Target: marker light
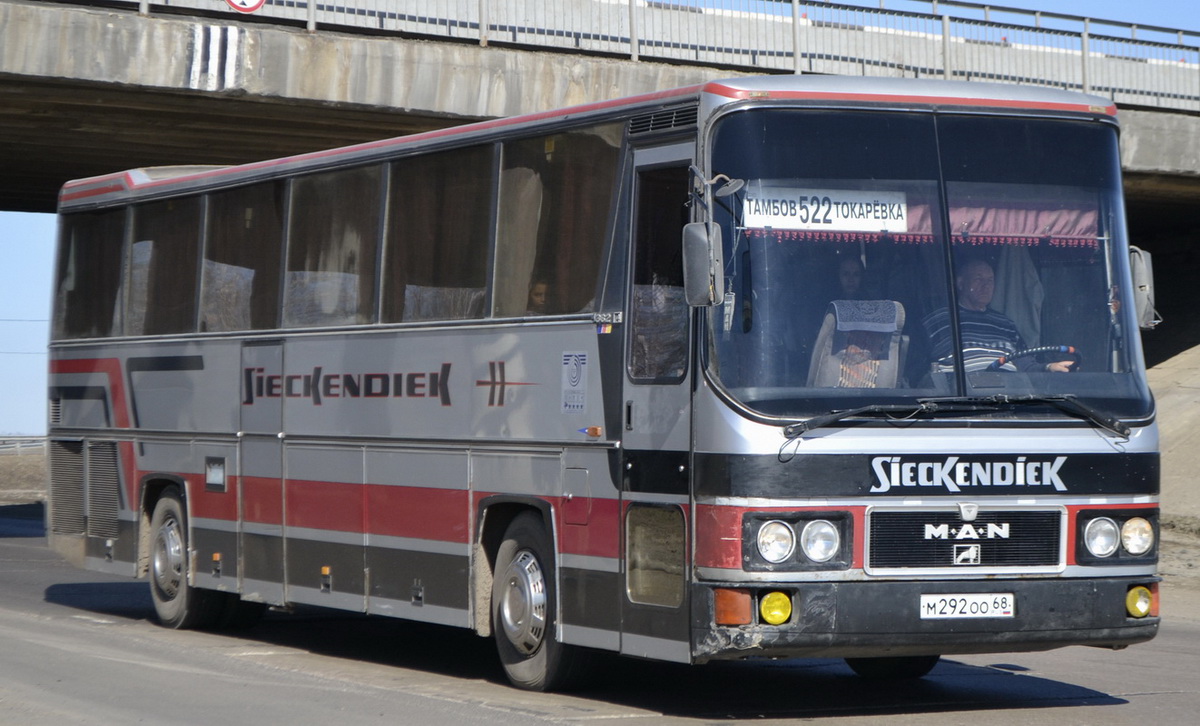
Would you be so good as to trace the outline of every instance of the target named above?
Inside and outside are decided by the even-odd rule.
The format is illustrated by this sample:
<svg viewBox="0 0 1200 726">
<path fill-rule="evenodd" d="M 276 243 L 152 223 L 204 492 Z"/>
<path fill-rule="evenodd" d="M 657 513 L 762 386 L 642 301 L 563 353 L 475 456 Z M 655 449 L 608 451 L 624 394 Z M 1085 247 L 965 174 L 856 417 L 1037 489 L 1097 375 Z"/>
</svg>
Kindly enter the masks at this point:
<svg viewBox="0 0 1200 726">
<path fill-rule="evenodd" d="M 763 559 L 771 563 L 781 563 L 791 556 L 795 548 L 795 535 L 790 525 L 779 520 L 773 520 L 763 524 L 759 529 L 757 537 L 757 544 L 758 550 Z"/>
<path fill-rule="evenodd" d="M 1132 617 L 1137 618 L 1143 618 L 1151 614 L 1153 607 L 1153 595 L 1147 587 L 1143 586 L 1135 586 L 1128 590 L 1125 603 L 1128 614 Z"/>
<path fill-rule="evenodd" d="M 1121 539 L 1124 549 L 1132 555 L 1139 556 L 1148 553 L 1154 545 L 1155 538 L 1153 526 L 1149 521 L 1141 517 L 1135 517 L 1125 521 L 1121 528 Z"/>
<path fill-rule="evenodd" d="M 1093 556 L 1101 558 L 1111 556 L 1116 550 L 1120 541 L 1120 531 L 1117 525 L 1113 520 L 1106 517 L 1102 517 L 1091 520 L 1086 526 L 1084 533 L 1084 541 L 1088 550 Z"/>
<path fill-rule="evenodd" d="M 815 562 L 826 562 L 831 559 L 837 554 L 840 547 L 840 534 L 838 528 L 830 522 L 825 520 L 815 520 L 806 524 L 802 531 L 800 539 L 802 550 L 807 558 Z"/>
<path fill-rule="evenodd" d="M 760 614 L 764 622 L 773 625 L 780 625 L 787 622 L 790 618 L 792 610 L 791 597 L 785 593 L 776 591 L 764 595 L 760 602 Z"/>
</svg>

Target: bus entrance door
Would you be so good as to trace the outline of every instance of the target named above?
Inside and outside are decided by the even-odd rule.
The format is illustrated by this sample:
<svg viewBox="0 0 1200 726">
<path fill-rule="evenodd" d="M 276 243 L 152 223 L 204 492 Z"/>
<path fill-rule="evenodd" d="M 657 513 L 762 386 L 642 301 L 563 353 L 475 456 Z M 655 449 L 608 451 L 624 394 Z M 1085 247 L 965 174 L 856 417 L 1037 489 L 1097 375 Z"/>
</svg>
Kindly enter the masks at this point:
<svg viewBox="0 0 1200 726">
<path fill-rule="evenodd" d="M 240 550 L 239 585 L 244 599 L 275 604 L 284 603 L 283 508 L 282 483 L 283 416 L 281 396 L 271 395 L 272 377 L 281 376 L 283 371 L 282 343 L 277 341 L 243 343 L 241 357 L 244 389 L 240 409 L 240 515 L 239 532 Z"/>
<path fill-rule="evenodd" d="M 629 326 L 624 393 L 622 496 L 625 501 L 625 585 L 622 602 L 622 654 L 682 662 L 691 660 L 687 589 L 690 425 L 689 312 L 683 293 L 681 253 L 682 228 L 688 219 L 688 180 L 693 147 L 691 142 L 639 149 L 635 153 L 632 277 L 627 316 Z"/>
</svg>

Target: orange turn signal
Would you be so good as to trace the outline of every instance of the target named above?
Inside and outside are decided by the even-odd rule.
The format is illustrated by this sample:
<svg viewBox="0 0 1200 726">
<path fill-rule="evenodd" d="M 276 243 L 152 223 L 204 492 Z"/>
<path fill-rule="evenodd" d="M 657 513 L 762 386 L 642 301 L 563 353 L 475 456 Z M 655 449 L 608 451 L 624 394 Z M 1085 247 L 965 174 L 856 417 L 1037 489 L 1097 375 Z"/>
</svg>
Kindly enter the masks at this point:
<svg viewBox="0 0 1200 726">
<path fill-rule="evenodd" d="M 734 625 L 749 625 L 752 621 L 752 603 L 750 591 L 743 589 L 715 588 L 714 593 L 714 612 L 716 624 L 725 626 Z"/>
</svg>

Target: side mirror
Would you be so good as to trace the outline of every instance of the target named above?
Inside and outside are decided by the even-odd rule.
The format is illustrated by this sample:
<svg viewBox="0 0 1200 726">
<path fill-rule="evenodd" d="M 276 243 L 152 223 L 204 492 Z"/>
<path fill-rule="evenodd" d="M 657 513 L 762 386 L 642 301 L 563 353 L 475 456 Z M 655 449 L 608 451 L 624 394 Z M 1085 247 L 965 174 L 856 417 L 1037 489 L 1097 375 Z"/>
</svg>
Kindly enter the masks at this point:
<svg viewBox="0 0 1200 726">
<path fill-rule="evenodd" d="M 712 306 L 723 300 L 721 287 L 724 276 L 722 257 L 722 237 L 720 227 L 702 222 L 697 222 L 684 225 L 683 236 L 683 269 L 685 297 L 688 304 L 695 307 Z"/>
<path fill-rule="evenodd" d="M 1144 330 L 1154 329 L 1162 320 L 1155 308 L 1155 298 L 1151 254 L 1135 246 L 1130 246 L 1130 268 L 1132 277 L 1135 312 L 1139 327 Z"/>
</svg>

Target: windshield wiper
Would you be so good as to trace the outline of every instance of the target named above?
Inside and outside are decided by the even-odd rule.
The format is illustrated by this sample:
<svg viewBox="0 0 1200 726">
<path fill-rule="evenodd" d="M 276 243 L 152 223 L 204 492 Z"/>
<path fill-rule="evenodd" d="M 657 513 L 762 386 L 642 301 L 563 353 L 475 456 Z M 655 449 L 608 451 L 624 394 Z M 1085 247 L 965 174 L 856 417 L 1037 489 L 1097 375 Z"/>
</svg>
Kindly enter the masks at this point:
<svg viewBox="0 0 1200 726">
<path fill-rule="evenodd" d="M 902 414 L 896 418 L 905 419 L 918 414 L 937 411 L 942 406 L 939 402 L 922 400 L 914 404 L 878 404 L 849 409 L 832 411 L 784 426 L 784 436 L 790 440 L 794 439 L 812 430 L 830 425 L 844 419 L 866 415 L 887 414 Z"/>
<path fill-rule="evenodd" d="M 991 396 L 931 398 L 919 399 L 919 403 L 927 403 L 936 405 L 973 406 L 981 408 L 992 408 L 1003 405 L 1018 404 L 1049 405 L 1060 411 L 1088 421 L 1094 425 L 1121 437 L 1128 438 L 1131 431 L 1130 427 L 1118 418 L 1081 401 L 1075 396 L 1070 394 L 1054 395 L 1038 395 L 1034 394 L 1014 396 L 1003 394 L 996 394 Z"/>
<path fill-rule="evenodd" d="M 1063 412 L 1088 421 L 1094 425 L 1121 437 L 1128 438 L 1132 429 L 1123 421 L 1079 400 L 1073 395 L 1064 394 L 1051 396 L 1035 395 L 1010 396 L 1005 394 L 996 394 L 991 396 L 971 397 L 947 397 L 918 399 L 917 404 L 879 404 L 829 412 L 787 425 L 783 432 L 787 439 L 792 440 L 810 431 L 850 418 L 871 415 L 885 415 L 900 414 L 895 419 L 907 419 L 916 415 L 940 412 L 964 412 L 1017 404 L 1049 405 Z"/>
</svg>

